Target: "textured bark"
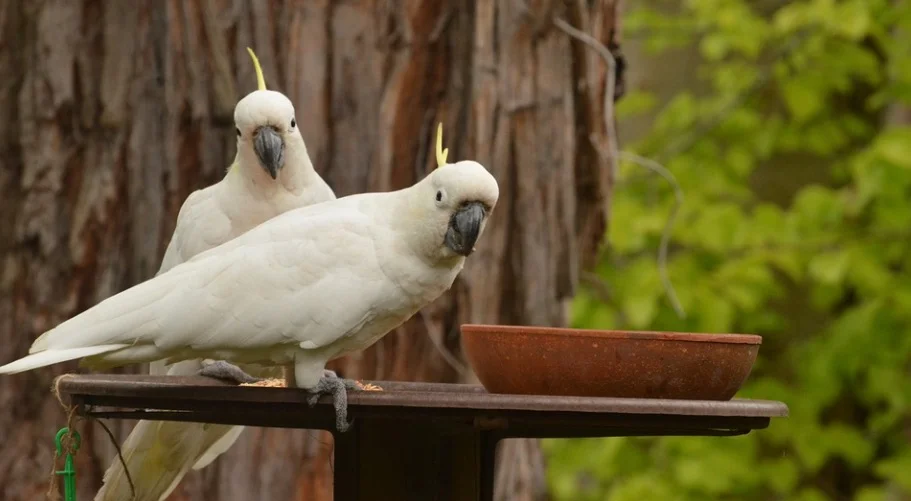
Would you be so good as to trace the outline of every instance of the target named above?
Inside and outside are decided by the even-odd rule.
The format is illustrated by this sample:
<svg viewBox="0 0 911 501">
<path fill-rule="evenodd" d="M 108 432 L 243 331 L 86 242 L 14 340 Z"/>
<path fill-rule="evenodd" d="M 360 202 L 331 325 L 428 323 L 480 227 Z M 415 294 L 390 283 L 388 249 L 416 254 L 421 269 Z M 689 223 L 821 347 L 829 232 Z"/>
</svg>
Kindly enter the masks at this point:
<svg viewBox="0 0 911 501">
<path fill-rule="evenodd" d="M 566 302 L 575 290 L 579 264 L 593 257 L 605 229 L 611 180 L 589 137 L 604 138 L 601 104 L 605 69 L 596 55 L 551 26 L 552 16 L 561 16 L 607 43 L 615 26 L 614 1 L 497 0 L 472 2 L 460 0 L 361 1 L 295 0 L 248 2 L 237 0 L 11 0 L 0 3 L 0 67 L 7 68 L 0 90 L 0 208 L 5 220 L 0 226 L 0 362 L 23 356 L 36 335 L 99 301 L 155 274 L 181 204 L 190 191 L 217 181 L 235 154 L 232 114 L 235 101 L 255 87 L 254 72 L 243 47 L 252 46 L 262 62 L 268 86 L 286 93 L 296 104 L 300 126 L 315 165 L 339 195 L 406 187 L 433 167 L 432 141 L 435 124 L 442 120 L 451 159 L 475 158 L 489 167 L 501 184 L 501 200 L 481 244 L 452 290 L 372 348 L 332 365 L 347 377 L 445 381 L 472 380 L 460 359 L 458 324 L 469 321 L 560 325 L 566 322 Z M 189 475 L 171 500 L 331 499 L 331 437 L 319 432 L 249 429 L 235 447 L 203 472 Z M 53 434 L 66 420 L 49 389 L 54 376 L 76 370 L 74 364 L 0 378 L 0 498 L 12 501 L 42 499 L 51 470 Z M 541 499 L 543 490 L 542 460 L 534 442 L 516 441 L 502 447 L 497 489 L 501 499 Z M 91 499 L 115 450 L 96 425 L 83 425 L 84 444 L 77 457 L 80 499 Z M 110 423 L 121 441 L 133 423 Z"/>
</svg>

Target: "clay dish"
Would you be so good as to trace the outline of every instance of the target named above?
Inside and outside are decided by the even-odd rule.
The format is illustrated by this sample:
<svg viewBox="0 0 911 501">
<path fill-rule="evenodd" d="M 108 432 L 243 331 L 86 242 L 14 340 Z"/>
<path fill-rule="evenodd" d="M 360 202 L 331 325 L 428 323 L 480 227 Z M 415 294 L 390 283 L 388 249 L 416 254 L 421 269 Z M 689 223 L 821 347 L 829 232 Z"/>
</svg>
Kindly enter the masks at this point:
<svg viewBox="0 0 911 501">
<path fill-rule="evenodd" d="M 467 358 L 484 387 L 492 393 L 702 400 L 730 400 L 749 376 L 761 343 L 761 337 L 756 335 L 626 331 L 606 331 L 544 327 L 466 324 L 461 326 L 462 342 Z"/>
</svg>

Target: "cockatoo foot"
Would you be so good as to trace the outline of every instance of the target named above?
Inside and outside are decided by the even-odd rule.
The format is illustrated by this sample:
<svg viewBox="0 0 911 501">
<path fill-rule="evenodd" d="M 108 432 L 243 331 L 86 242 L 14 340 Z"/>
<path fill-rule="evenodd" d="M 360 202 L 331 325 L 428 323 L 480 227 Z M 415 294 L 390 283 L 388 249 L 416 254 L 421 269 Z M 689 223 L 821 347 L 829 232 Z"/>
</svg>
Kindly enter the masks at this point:
<svg viewBox="0 0 911 501">
<path fill-rule="evenodd" d="M 322 395 L 333 395 L 333 404 L 336 415 L 336 424 L 338 431 L 343 432 L 347 431 L 350 425 L 347 420 L 347 390 L 357 388 L 357 384 L 353 380 L 336 377 L 334 371 L 326 371 L 326 373 L 331 373 L 331 375 L 324 375 L 318 382 L 316 387 L 308 391 L 312 394 L 307 400 L 309 406 L 314 406 Z"/>
<path fill-rule="evenodd" d="M 257 378 L 250 375 L 245 372 L 237 366 L 224 361 L 214 361 L 212 362 L 203 362 L 203 367 L 198 373 L 198 375 L 209 377 L 217 379 L 230 381 L 239 384 L 250 384 L 265 381 L 261 378 Z"/>
</svg>

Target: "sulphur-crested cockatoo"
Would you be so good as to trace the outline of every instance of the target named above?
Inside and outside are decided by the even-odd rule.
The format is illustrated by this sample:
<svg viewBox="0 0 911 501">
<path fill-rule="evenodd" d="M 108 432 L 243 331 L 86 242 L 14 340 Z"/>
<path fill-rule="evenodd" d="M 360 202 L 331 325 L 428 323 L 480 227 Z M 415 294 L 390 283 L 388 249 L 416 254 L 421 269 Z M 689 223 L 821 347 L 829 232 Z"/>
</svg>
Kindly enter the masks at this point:
<svg viewBox="0 0 911 501">
<path fill-rule="evenodd" d="M 449 289 L 472 251 L 499 196 L 497 181 L 476 161 L 441 165 L 412 187 L 392 192 L 360 194 L 288 211 L 219 246 L 198 255 L 164 273 L 113 296 L 43 334 L 33 343 L 28 356 L 0 367 L 0 374 L 15 373 L 79 358 L 85 366 L 100 369 L 165 358 L 174 361 L 200 357 L 289 367 L 289 385 L 311 392 L 310 404 L 315 404 L 320 394 L 331 393 L 341 402 L 350 382 L 324 374 L 326 362 L 369 346 Z M 340 412 L 339 428 L 347 426 Z"/>
<path fill-rule="evenodd" d="M 282 93 L 266 90 L 265 80 L 255 53 L 248 48 L 256 70 L 258 89 L 241 100 L 235 108 L 235 126 L 237 133 L 237 151 L 235 159 L 224 178 L 218 183 L 192 193 L 181 207 L 176 227 L 158 273 L 163 273 L 199 253 L 231 240 L 270 218 L 291 209 L 335 199 L 334 193 L 313 168 L 305 144 L 297 127 L 294 107 Z M 131 490 L 119 458 L 115 459 L 105 473 L 102 486 L 94 501 L 117 501 L 127 499 L 135 492 L 135 501 L 160 501 L 166 498 L 190 469 L 205 467 L 238 438 L 244 428 L 223 425 L 140 420 L 123 444 L 122 454 L 134 485 Z M 166 366 L 163 360 L 150 363 L 151 374 L 188 375 L 202 373 L 247 382 L 255 379 L 231 364 L 193 359 Z M 271 375 L 267 368 L 244 367 L 260 375 Z"/>
</svg>

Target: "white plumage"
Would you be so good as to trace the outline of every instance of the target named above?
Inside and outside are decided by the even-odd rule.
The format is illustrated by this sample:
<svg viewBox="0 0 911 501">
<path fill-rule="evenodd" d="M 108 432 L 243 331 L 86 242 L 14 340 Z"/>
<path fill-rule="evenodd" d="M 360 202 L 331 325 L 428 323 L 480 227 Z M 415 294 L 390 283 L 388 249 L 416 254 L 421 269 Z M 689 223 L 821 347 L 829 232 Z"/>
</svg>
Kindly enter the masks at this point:
<svg viewBox="0 0 911 501">
<path fill-rule="evenodd" d="M 267 90 L 255 53 L 249 50 L 257 72 L 260 87 L 240 101 L 235 110 L 235 123 L 238 133 L 236 158 L 223 179 L 212 186 L 193 192 L 182 205 L 174 232 L 159 270 L 161 274 L 201 253 L 233 239 L 272 217 L 292 209 L 334 199 L 334 193 L 313 168 L 304 142 L 297 127 L 291 127 L 295 117 L 294 107 L 284 95 Z M 151 421 L 142 420 L 137 423 L 121 448 L 135 488 L 135 501 L 163 501 L 179 483 L 191 466 L 204 467 L 233 444 L 244 428 L 210 424 Z M 130 498 L 131 491 L 121 462 L 115 459 L 104 474 L 102 486 L 94 501 L 118 501 Z M 204 367 L 202 359 L 190 359 L 167 366 L 163 359 L 150 363 L 150 374 L 195 375 Z M 256 140 L 262 132 L 281 139 L 275 144 L 260 144 L 258 154 Z M 245 366 L 246 370 L 260 376 L 274 375 L 275 369 Z M 283 158 L 265 154 L 269 146 L 283 148 Z M 84 356 L 102 353 L 97 347 L 90 347 Z M 60 356 L 56 351 L 46 352 Z"/>
<path fill-rule="evenodd" d="M 472 246 L 498 196 L 497 182 L 479 163 L 468 161 L 442 166 L 413 187 L 394 192 L 362 194 L 286 212 L 234 239 L 112 297 L 40 336 L 25 359 L 0 368 L 0 374 L 46 366 L 47 352 L 106 345 L 110 350 L 84 359 L 88 366 L 103 367 L 167 358 L 174 360 L 208 357 L 246 363 L 293 364 L 297 387 L 314 388 L 328 360 L 367 347 L 450 287 Z M 474 210 L 481 215 L 460 217 L 463 212 Z M 461 219 L 475 223 L 457 226 Z"/>
</svg>

